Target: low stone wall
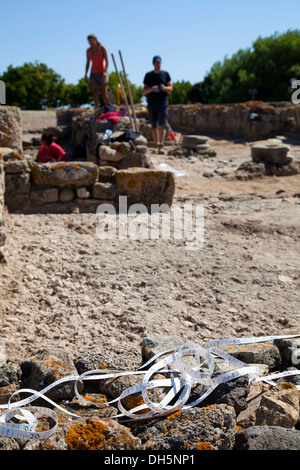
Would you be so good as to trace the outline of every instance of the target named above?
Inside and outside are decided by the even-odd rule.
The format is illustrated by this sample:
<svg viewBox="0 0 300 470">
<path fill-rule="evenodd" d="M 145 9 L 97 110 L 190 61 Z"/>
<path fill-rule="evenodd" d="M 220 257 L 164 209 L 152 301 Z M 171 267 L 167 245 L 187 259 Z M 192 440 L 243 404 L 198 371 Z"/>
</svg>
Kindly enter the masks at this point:
<svg viewBox="0 0 300 470">
<path fill-rule="evenodd" d="M 95 213 L 99 205 L 107 203 L 111 204 L 118 210 L 120 196 L 126 196 L 128 205 L 139 203 L 151 209 L 151 204 L 167 204 L 171 206 L 175 189 L 174 175 L 172 172 L 141 168 L 132 168 L 120 170 L 110 166 L 99 166 L 90 162 L 67 162 L 42 164 L 34 163 L 28 159 L 4 161 L 5 179 L 5 204 L 10 212 L 33 213 L 31 212 L 52 213 L 87 212 Z"/>
<path fill-rule="evenodd" d="M 174 130 L 185 131 L 194 134 L 202 134 L 222 136 L 230 138 L 259 139 L 267 138 L 274 134 L 280 134 L 300 136 L 300 105 L 294 106 L 289 103 L 266 103 L 257 101 L 253 102 L 240 103 L 231 105 L 203 105 L 199 104 L 185 105 L 171 105 L 169 108 L 169 120 L 170 124 Z"/>
</svg>

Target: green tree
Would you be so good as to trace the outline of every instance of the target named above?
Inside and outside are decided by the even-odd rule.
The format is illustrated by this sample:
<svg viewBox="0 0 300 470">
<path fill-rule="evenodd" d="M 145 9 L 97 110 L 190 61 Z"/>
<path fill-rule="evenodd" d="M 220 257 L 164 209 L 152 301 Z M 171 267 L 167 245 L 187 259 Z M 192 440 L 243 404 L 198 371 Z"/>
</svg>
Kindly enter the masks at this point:
<svg viewBox="0 0 300 470">
<path fill-rule="evenodd" d="M 64 103 L 72 107 L 80 107 L 81 105 L 90 104 L 93 102 L 93 98 L 91 88 L 89 84 L 83 78 L 78 81 L 77 85 L 71 84 L 66 84 L 65 89 L 65 96 Z"/>
<path fill-rule="evenodd" d="M 0 80 L 4 80 L 6 87 L 6 102 L 12 106 L 17 106 L 25 110 L 38 110 L 50 107 L 55 108 L 64 105 L 64 106 L 79 107 L 86 104 L 92 104 L 93 98 L 90 84 L 83 79 L 80 79 L 77 84 L 66 84 L 64 79 L 53 70 L 42 63 L 36 62 L 34 63 L 26 63 L 22 66 L 18 67 L 8 66 L 7 70 L 0 76 Z M 136 103 L 140 103 L 143 95 L 142 87 L 137 87 L 128 80 L 133 100 Z M 116 97 L 118 82 L 116 73 L 114 72 L 109 75 L 109 88 Z M 124 77 L 122 79 L 127 95 L 127 90 Z"/>
<path fill-rule="evenodd" d="M 198 101 L 205 103 L 230 103 L 250 100 L 249 90 L 254 88 L 258 90 L 257 99 L 264 101 L 273 101 L 290 100 L 290 78 L 300 78 L 300 30 L 290 31 L 282 34 L 276 33 L 270 37 L 264 38 L 259 37 L 253 44 L 251 48 L 238 50 L 231 58 L 225 57 L 223 62 L 215 62 L 203 81 L 194 85 L 190 95 L 193 102 Z"/>
<path fill-rule="evenodd" d="M 192 84 L 188 81 L 178 81 L 173 83 L 173 90 L 169 97 L 169 100 L 170 104 L 185 104 L 190 102 L 190 95 L 192 88 Z"/>
<path fill-rule="evenodd" d="M 6 72 L 2 73 L 1 80 L 5 81 L 6 89 L 6 99 L 8 104 L 20 107 L 22 109 L 27 109 L 36 110 L 48 107 L 56 107 L 65 101 L 65 83 L 63 78 L 43 63 L 36 62 L 34 63 L 26 63 L 22 66 L 18 67 L 9 66 Z"/>
</svg>

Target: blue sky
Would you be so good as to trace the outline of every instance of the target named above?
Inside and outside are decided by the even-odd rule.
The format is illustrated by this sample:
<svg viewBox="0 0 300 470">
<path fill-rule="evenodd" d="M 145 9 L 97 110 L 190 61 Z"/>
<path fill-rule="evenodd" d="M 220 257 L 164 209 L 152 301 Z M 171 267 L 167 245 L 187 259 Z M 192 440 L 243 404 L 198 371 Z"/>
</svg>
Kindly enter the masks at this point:
<svg viewBox="0 0 300 470">
<path fill-rule="evenodd" d="M 39 61 L 44 63 L 62 76 L 67 83 L 77 83 L 84 75 L 86 51 L 88 45 L 86 37 L 90 33 L 94 33 L 108 50 L 110 61 L 109 72 L 114 71 L 111 53 L 115 56 L 119 70 L 121 69 L 118 51 L 121 50 L 129 79 L 137 85 L 141 85 L 146 72 L 152 69 L 152 57 L 157 54 L 162 56 L 164 69 L 169 71 L 173 81 L 188 80 L 193 84 L 202 80 L 215 62 L 230 56 L 238 50 L 250 47 L 259 36 L 266 37 L 278 32 L 282 33 L 290 29 L 299 29 L 300 7 L 300 0 L 172 0 L 150 0 L 146 2 L 135 0 L 95 1 L 85 2 L 81 0 L 52 0 L 45 2 L 38 0 L 12 0 L 8 2 L 2 2 L 0 9 L 1 20 L 0 37 L 1 44 L 0 63 L 0 74 L 6 70 L 8 65 L 19 66 L 27 62 Z"/>
</svg>

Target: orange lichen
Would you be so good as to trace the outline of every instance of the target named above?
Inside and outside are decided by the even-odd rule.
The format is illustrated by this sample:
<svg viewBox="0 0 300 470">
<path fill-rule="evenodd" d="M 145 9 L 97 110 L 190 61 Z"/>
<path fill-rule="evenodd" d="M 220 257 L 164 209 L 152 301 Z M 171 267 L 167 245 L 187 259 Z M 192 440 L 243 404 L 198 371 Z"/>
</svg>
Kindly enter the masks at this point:
<svg viewBox="0 0 300 470">
<path fill-rule="evenodd" d="M 198 443 L 194 448 L 196 450 L 215 450 L 212 445 L 208 442 L 200 442 L 202 443 Z"/>
<path fill-rule="evenodd" d="M 181 410 L 178 411 L 168 416 L 167 419 L 174 419 L 178 417 L 182 412 Z"/>
<path fill-rule="evenodd" d="M 66 442 L 69 450 L 99 450 L 103 449 L 103 445 L 105 438 L 105 432 L 107 428 L 102 421 L 91 421 L 90 423 L 85 425 L 81 424 L 77 424 L 72 426 L 68 431 L 65 437 Z"/>
<path fill-rule="evenodd" d="M 284 390 L 288 390 L 293 388 L 295 386 L 291 383 L 289 382 L 285 382 L 281 384 L 281 386 Z"/>
<path fill-rule="evenodd" d="M 61 169 L 66 167 L 67 163 L 60 163 L 58 164 L 52 165 L 51 169 L 52 167 L 52 171 L 53 170 Z"/>
<path fill-rule="evenodd" d="M 91 395 L 86 395 L 84 398 L 86 401 L 97 404 L 101 404 L 102 405 L 107 404 L 107 400 L 105 396 L 106 395 L 101 395 L 100 398 L 97 398 Z"/>
<path fill-rule="evenodd" d="M 134 408 L 145 404 L 145 403 L 141 396 L 128 396 L 123 399 L 125 407 L 129 410 L 131 410 Z M 149 410 L 145 409 L 137 412 L 135 413 L 138 414 L 142 414 L 147 412 Z"/>
</svg>

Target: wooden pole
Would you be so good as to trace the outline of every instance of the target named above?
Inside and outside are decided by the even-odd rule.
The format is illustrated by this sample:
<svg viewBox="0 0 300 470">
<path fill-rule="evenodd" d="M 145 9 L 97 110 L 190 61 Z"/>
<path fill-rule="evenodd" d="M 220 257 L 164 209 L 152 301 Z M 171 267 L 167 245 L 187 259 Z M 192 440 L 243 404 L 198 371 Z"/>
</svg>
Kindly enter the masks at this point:
<svg viewBox="0 0 300 470">
<path fill-rule="evenodd" d="M 129 98 L 133 112 L 134 120 L 135 124 L 135 128 L 136 132 L 139 132 L 136 115 L 131 92 L 127 77 L 126 73 L 122 56 L 121 51 L 119 51 L 119 53 L 123 69 L 124 76 L 127 87 L 128 93 Z"/>
<path fill-rule="evenodd" d="M 122 92 L 124 99 L 126 107 L 129 117 L 131 124 L 132 129 L 134 129 L 134 127 L 132 117 L 130 111 L 128 102 L 126 94 L 124 88 L 122 80 L 116 65 L 115 59 L 113 54 L 111 54 L 114 64 L 115 68 L 119 83 L 121 87 Z"/>
</svg>

